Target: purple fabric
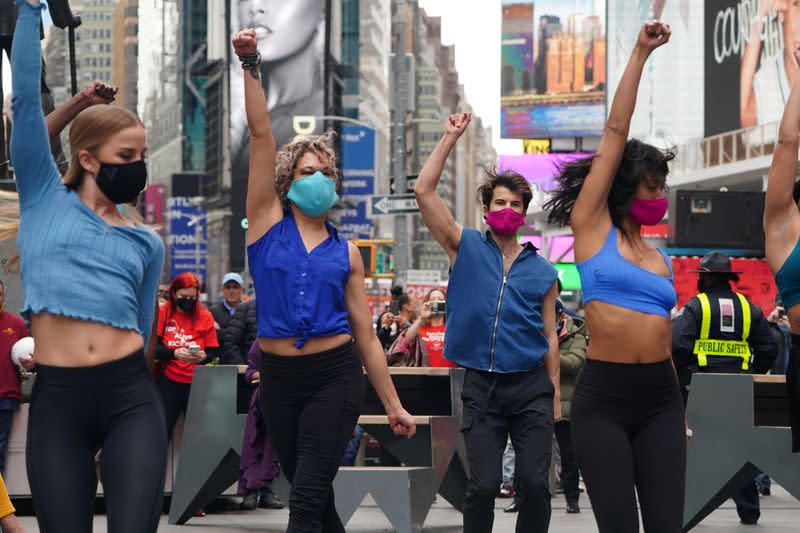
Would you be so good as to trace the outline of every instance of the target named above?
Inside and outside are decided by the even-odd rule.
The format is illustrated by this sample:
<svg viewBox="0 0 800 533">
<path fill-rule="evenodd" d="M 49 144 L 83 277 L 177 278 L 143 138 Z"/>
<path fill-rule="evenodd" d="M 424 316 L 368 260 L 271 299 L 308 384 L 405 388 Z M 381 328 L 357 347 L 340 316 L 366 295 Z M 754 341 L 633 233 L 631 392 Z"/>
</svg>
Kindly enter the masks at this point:
<svg viewBox="0 0 800 533">
<path fill-rule="evenodd" d="M 259 387 L 252 395 L 249 405 L 244 434 L 239 471 L 240 475 L 237 493 L 242 496 L 255 492 L 263 488 L 279 474 L 278 460 L 267 434 L 266 425 L 258 407 Z M 259 371 L 260 361 L 260 351 L 256 341 L 251 348 L 248 354 L 248 365 L 245 374 L 246 380 L 250 382 L 254 373 Z"/>
</svg>

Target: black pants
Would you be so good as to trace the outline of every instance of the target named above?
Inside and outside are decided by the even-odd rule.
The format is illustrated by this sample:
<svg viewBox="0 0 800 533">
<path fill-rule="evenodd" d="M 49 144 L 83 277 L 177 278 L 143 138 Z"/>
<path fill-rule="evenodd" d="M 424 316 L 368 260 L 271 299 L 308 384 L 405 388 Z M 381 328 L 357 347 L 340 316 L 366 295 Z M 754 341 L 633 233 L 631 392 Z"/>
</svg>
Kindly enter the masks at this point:
<svg viewBox="0 0 800 533">
<path fill-rule="evenodd" d="M 787 389 L 789 401 L 790 420 L 792 433 L 792 453 L 800 453 L 800 335 L 793 334 L 792 339 L 786 376 Z"/>
<path fill-rule="evenodd" d="M 578 503 L 580 494 L 579 485 L 579 469 L 576 461 L 572 437 L 571 424 L 569 420 L 561 420 L 555 423 L 554 430 L 558 444 L 561 460 L 561 479 L 566 501 L 569 503 Z"/>
<path fill-rule="evenodd" d="M 332 483 L 359 416 L 364 397 L 365 383 L 361 364 L 351 341 L 341 347 L 309 356 L 283 356 L 261 353 L 261 390 L 259 404 L 282 469 L 292 485 L 289 502 L 290 515 L 287 532 L 306 532 L 343 533 L 345 529 L 335 509 Z"/>
<path fill-rule="evenodd" d="M 181 383 L 175 381 L 162 374 L 158 383 L 158 389 L 162 400 L 168 440 L 172 438 L 173 434 L 174 428 L 181 414 L 185 415 L 187 408 L 191 388 L 191 384 Z"/>
<path fill-rule="evenodd" d="M 639 525 L 636 497 L 638 493 L 645 533 L 679 533 L 682 528 L 686 458 L 683 404 L 677 380 L 670 360 L 652 364 L 619 364 L 588 359 L 576 386 L 571 403 L 571 424 L 577 461 L 584 479 L 600 533 L 639 533 Z"/>
<path fill-rule="evenodd" d="M 31 398 L 27 439 L 27 470 L 39 529 L 44 533 L 91 533 L 97 484 L 94 456 L 97 449 L 102 448 L 101 469 L 109 533 L 140 533 L 156 531 L 162 508 L 167 442 L 162 409 L 142 351 L 121 359 L 92 367 L 56 367 L 39 364 Z"/>
<path fill-rule="evenodd" d="M 519 510 L 515 531 L 530 533 L 546 532 L 549 527 L 551 511 L 549 485 L 549 470 L 552 452 L 554 387 L 543 367 L 535 371 L 506 374 L 491 373 L 468 369 L 465 375 L 462 394 L 463 408 L 463 431 L 470 474 L 464 504 L 464 533 L 487 533 L 492 530 L 494 515 L 494 503 L 502 481 L 502 458 L 509 435 L 516 454 L 514 481 Z"/>
<path fill-rule="evenodd" d="M 8 448 L 12 427 L 13 417 L 17 410 L 10 409 L 5 410 L 0 410 L 0 475 L 5 476 L 5 468 Z"/>
</svg>

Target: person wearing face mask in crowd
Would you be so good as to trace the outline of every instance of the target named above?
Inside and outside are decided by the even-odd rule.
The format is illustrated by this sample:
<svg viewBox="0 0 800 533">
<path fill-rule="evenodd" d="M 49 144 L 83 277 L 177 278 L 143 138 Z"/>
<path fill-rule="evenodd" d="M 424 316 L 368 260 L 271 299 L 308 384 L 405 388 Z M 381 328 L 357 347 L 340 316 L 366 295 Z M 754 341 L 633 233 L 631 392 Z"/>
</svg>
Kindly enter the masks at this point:
<svg viewBox="0 0 800 533">
<path fill-rule="evenodd" d="M 771 368 L 780 350 L 778 333 L 771 328 L 761 309 L 731 287 L 731 282 L 738 282 L 740 273 L 733 271 L 729 257 L 721 252 L 713 251 L 703 256 L 698 269 L 690 272 L 699 273 L 697 287 L 699 294 L 687 302 L 674 319 L 672 330 L 672 354 L 679 378 L 683 386 L 684 402 L 689 396 L 692 373 L 700 372 L 709 373 L 764 374 Z M 760 506 L 757 485 L 755 479 L 733 496 L 741 523 L 754 526 L 760 517 Z"/>
<path fill-rule="evenodd" d="M 40 104 L 41 56 L 39 38 L 42 5 L 36 0 L 17 1 L 19 13 L 12 52 L 13 128 L 11 136 L 11 156 L 16 176 L 18 195 L 3 194 L 3 238 L 11 238 L 18 228 L 10 223 L 12 203 L 19 211 L 18 244 L 25 301 L 22 312 L 29 320 L 36 347 L 37 376 L 29 410 L 27 449 L 28 476 L 40 531 L 81 532 L 92 531 L 97 474 L 91 458 L 96 449 L 103 447 L 102 475 L 110 532 L 155 532 L 161 513 L 167 442 L 163 412 L 148 369 L 158 280 L 163 266 L 163 242 L 154 232 L 121 213 L 116 204 L 134 204 L 147 183 L 145 130 L 140 120 L 125 108 L 94 105 L 79 112 L 70 129 L 71 159 L 63 181 L 51 154 L 47 126 Z M 113 98 L 114 90 L 101 99 L 106 102 Z"/>
<path fill-rule="evenodd" d="M 574 447 L 600 533 L 634 533 L 639 531 L 639 504 L 645 531 L 681 532 L 684 500 L 687 434 L 679 385 L 671 357 L 671 312 L 676 302 L 671 261 L 665 252 L 649 246 L 641 237 L 641 227 L 659 223 L 667 212 L 666 179 L 673 154 L 628 137 L 642 72 L 652 52 L 670 40 L 670 26 L 656 20 L 644 23 L 618 86 L 596 155 L 565 164 L 556 178 L 558 186 L 544 207 L 549 213 L 549 222 L 560 226 L 571 225 L 575 240 L 575 260 L 581 279 L 586 322 L 591 338 L 585 365 L 574 390 L 571 406 L 571 425 Z"/>
<path fill-rule="evenodd" d="M 181 414 L 186 412 L 194 371 L 197 365 L 207 363 L 219 354 L 219 345 L 211 312 L 199 300 L 199 282 L 196 276 L 190 273 L 182 273 L 174 278 L 169 289 L 169 297 L 166 303 L 160 307 L 157 331 L 158 341 L 156 356 L 161 366 L 158 387 L 163 402 L 168 438 L 172 435 L 176 423 Z"/>
<path fill-rule="evenodd" d="M 516 489 L 520 508 L 515 531 L 542 532 L 548 531 L 551 513 L 549 475 L 554 420 L 560 419 L 559 362 L 555 309 L 557 272 L 530 243 L 519 245 L 518 234 L 533 195 L 529 182 L 517 172 L 487 170 L 487 181 L 478 189 L 489 230 L 485 234 L 459 225 L 436 189 L 448 156 L 470 123 L 471 113 L 451 115 L 447 120 L 443 137 L 424 165 L 415 184 L 415 195 L 426 226 L 448 255 L 452 268 L 447 297 L 447 339 L 443 358 L 466 369 L 463 390 L 463 432 L 469 466 L 469 477 L 463 511 L 464 531 L 470 533 L 491 531 L 494 518 L 494 503 L 501 481 L 502 454 L 509 436 L 516 451 Z"/>
<path fill-rule="evenodd" d="M 248 258 L 257 299 L 258 345 L 261 351 L 259 407 L 282 468 L 291 484 L 288 532 L 345 532 L 335 507 L 332 483 L 358 418 L 364 394 L 364 369 L 369 377 L 387 413 L 389 424 L 395 434 L 412 437 L 417 429 L 412 416 L 402 407 L 388 371 L 385 355 L 373 328 L 364 281 L 364 264 L 357 247 L 340 237 L 335 227 L 325 220 L 328 212 L 337 202 L 338 172 L 330 135 L 301 137 L 277 150 L 266 99 L 260 82 L 261 64 L 256 30 L 246 29 L 233 36 L 233 47 L 242 64 L 245 104 L 250 140 L 248 187 L 246 203 L 248 222 Z"/>
<path fill-rule="evenodd" d="M 440 289 L 432 289 L 424 296 L 421 312 L 416 320 L 406 329 L 399 336 L 387 352 L 387 358 L 389 366 L 434 367 L 441 367 L 456 368 L 455 364 L 443 358 L 445 331 L 445 292 Z"/>
</svg>

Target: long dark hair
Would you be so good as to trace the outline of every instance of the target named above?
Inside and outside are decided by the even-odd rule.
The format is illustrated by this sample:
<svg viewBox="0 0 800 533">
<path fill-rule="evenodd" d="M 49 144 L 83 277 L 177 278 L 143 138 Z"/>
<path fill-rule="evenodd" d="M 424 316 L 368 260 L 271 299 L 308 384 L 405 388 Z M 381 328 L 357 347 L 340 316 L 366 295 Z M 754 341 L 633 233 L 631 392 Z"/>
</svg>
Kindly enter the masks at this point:
<svg viewBox="0 0 800 533">
<path fill-rule="evenodd" d="M 675 157 L 674 149 L 662 150 L 635 139 L 629 139 L 626 144 L 621 162 L 614 178 L 607 202 L 613 225 L 625 234 L 623 221 L 635 197 L 635 191 L 642 181 L 654 181 L 669 173 L 668 163 Z M 559 175 L 555 178 L 559 186 L 553 193 L 552 197 L 543 205 L 544 209 L 549 211 L 548 222 L 562 227 L 569 225 L 572 210 L 597 154 L 589 157 L 565 162 L 559 167 Z"/>
</svg>

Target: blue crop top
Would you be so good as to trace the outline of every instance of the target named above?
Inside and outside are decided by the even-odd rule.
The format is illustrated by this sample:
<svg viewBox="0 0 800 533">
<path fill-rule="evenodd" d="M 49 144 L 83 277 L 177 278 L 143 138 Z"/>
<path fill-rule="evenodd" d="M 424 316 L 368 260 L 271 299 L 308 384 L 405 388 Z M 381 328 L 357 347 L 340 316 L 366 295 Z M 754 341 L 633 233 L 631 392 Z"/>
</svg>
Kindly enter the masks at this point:
<svg viewBox="0 0 800 533">
<path fill-rule="evenodd" d="M 670 272 L 670 278 L 648 271 L 629 261 L 620 254 L 617 243 L 617 229 L 612 225 L 608 238 L 599 252 L 586 261 L 577 264 L 582 286 L 584 303 L 596 300 L 640 312 L 669 317 L 677 299 L 673 284 L 674 276 L 670 259 L 663 250 L 659 250 L 664 257 Z"/>
<path fill-rule="evenodd" d="M 791 253 L 775 276 L 776 285 L 780 294 L 782 305 L 787 310 L 800 303 L 800 241 L 798 241 Z"/>
<path fill-rule="evenodd" d="M 282 220 L 276 224 L 258 240 L 248 246 L 248 258 L 256 295 L 256 308 L 258 324 L 258 338 L 297 338 L 295 346 L 300 349 L 311 337 L 326 337 L 344 333 L 352 334 L 348 319 L 349 314 L 344 302 L 345 290 L 350 274 L 350 263 L 348 241 L 339 236 L 337 231 L 330 223 L 325 222 L 330 236 L 308 254 L 291 210 L 286 209 Z"/>
<path fill-rule="evenodd" d="M 163 243 L 154 232 L 142 226 L 130 227 L 112 227 L 81 201 L 76 192 L 65 187 L 51 155 L 47 129 L 40 102 L 41 54 L 32 52 L 39 50 L 40 8 L 18 0 L 19 14 L 12 52 L 12 109 L 14 120 L 11 139 L 11 157 L 14 167 L 20 204 L 20 221 L 18 244 L 21 262 L 21 276 L 25 299 L 22 314 L 46 312 L 81 320 L 91 321 L 140 332 L 147 343 L 153 322 L 157 287 L 163 264 Z"/>
</svg>

